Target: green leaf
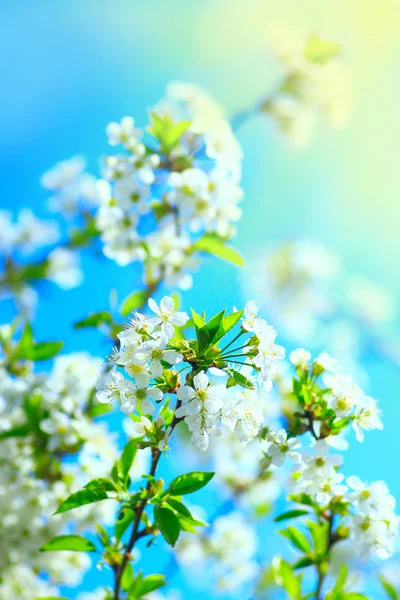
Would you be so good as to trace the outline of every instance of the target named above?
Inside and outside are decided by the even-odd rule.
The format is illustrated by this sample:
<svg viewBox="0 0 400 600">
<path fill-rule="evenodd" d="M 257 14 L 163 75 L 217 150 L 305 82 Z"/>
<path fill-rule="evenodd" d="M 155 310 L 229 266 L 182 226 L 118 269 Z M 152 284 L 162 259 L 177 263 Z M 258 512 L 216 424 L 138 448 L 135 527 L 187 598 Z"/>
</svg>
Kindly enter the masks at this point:
<svg viewBox="0 0 400 600">
<path fill-rule="evenodd" d="M 314 564 L 314 560 L 310 557 L 306 556 L 299 560 L 293 565 L 293 569 L 300 569 L 305 568 Z"/>
<path fill-rule="evenodd" d="M 127 563 L 123 572 L 121 579 L 121 586 L 124 591 L 126 591 L 130 590 L 134 582 L 134 574 L 133 567 L 131 563 Z"/>
<path fill-rule="evenodd" d="M 36 600 L 68 600 L 67 598 L 63 597 L 55 597 L 51 596 L 53 597 L 40 597 L 34 599 Z"/>
<path fill-rule="evenodd" d="M 79 507 L 85 505 L 97 502 L 103 500 L 108 499 L 108 495 L 106 489 L 92 489 L 88 488 L 90 489 L 85 489 L 72 494 L 62 503 L 54 514 L 59 514 Z"/>
<path fill-rule="evenodd" d="M 307 41 L 304 52 L 305 57 L 311 62 L 316 63 L 323 64 L 327 62 L 331 59 L 341 54 L 342 50 L 341 46 L 335 42 L 325 40 L 314 34 L 312 34 Z"/>
<path fill-rule="evenodd" d="M 348 573 L 348 569 L 346 565 L 341 565 L 338 577 L 336 582 L 332 590 L 332 592 L 336 593 L 341 592 L 346 582 Z"/>
<path fill-rule="evenodd" d="M 158 115 L 157 113 L 151 112 L 151 118 L 152 124 L 147 130 L 160 142 L 161 150 L 167 157 L 178 144 L 181 138 L 190 126 L 191 122 L 189 121 L 183 121 L 176 123 L 167 115 Z"/>
<path fill-rule="evenodd" d="M 232 379 L 234 383 L 246 389 L 255 389 L 255 386 L 251 380 L 246 377 L 241 373 L 240 372 L 233 369 L 226 369 L 226 370 Z"/>
<path fill-rule="evenodd" d="M 344 598 L 347 600 L 369 600 L 368 597 L 363 594 L 355 592 L 348 592 L 343 595 L 343 599 Z"/>
<path fill-rule="evenodd" d="M 303 552 L 307 553 L 311 550 L 309 541 L 307 539 L 304 534 L 294 527 L 290 526 L 284 530 L 280 530 L 279 533 L 283 536 L 287 538 L 296 548 Z"/>
<path fill-rule="evenodd" d="M 187 507 L 181 502 L 173 498 L 168 498 L 167 502 L 170 507 L 176 512 L 181 524 L 182 529 L 190 531 L 196 533 L 195 527 L 200 526 L 207 526 L 207 523 L 193 516 Z"/>
<path fill-rule="evenodd" d="M 279 569 L 283 584 L 284 589 L 289 593 L 292 598 L 299 600 L 301 596 L 301 579 L 295 575 L 291 566 L 285 561 L 281 560 Z"/>
<path fill-rule="evenodd" d="M 378 574 L 378 578 L 382 586 L 388 597 L 392 600 L 398 600 L 398 595 L 394 587 L 384 576 Z"/>
<path fill-rule="evenodd" d="M 193 319 L 195 327 L 196 335 L 198 343 L 199 354 L 209 345 L 209 334 L 207 326 L 205 320 L 192 309 L 191 310 Z"/>
<path fill-rule="evenodd" d="M 99 404 L 94 404 L 87 409 L 87 413 L 89 417 L 93 419 L 100 416 L 107 414 L 112 411 L 112 405 L 107 404 L 103 404 L 97 403 Z"/>
<path fill-rule="evenodd" d="M 84 489 L 95 491 L 106 492 L 110 491 L 112 492 L 116 491 L 116 487 L 111 479 L 104 478 L 96 478 L 87 483 L 84 487 Z"/>
<path fill-rule="evenodd" d="M 121 308 L 121 312 L 122 316 L 127 316 L 133 311 L 139 308 L 143 308 L 148 298 L 145 290 L 135 292 L 128 296 L 123 302 Z"/>
<path fill-rule="evenodd" d="M 229 246 L 225 245 L 224 240 L 215 234 L 204 234 L 201 238 L 194 243 L 191 247 L 191 252 L 204 252 L 224 260 L 238 266 L 244 266 L 245 263 L 242 257 L 236 250 Z"/>
<path fill-rule="evenodd" d="M 207 324 L 207 327 L 209 339 L 209 343 L 212 344 L 214 343 L 214 339 L 216 336 L 219 329 L 225 313 L 225 309 L 210 319 Z"/>
<path fill-rule="evenodd" d="M 107 531 L 101 524 L 97 524 L 96 527 L 96 532 L 99 539 L 103 547 L 109 547 L 111 543 L 111 539 Z"/>
<path fill-rule="evenodd" d="M 38 263 L 33 263 L 24 265 L 20 270 L 18 279 L 19 281 L 24 280 L 30 279 L 32 280 L 45 278 L 49 265 L 49 261 L 46 259 Z"/>
<path fill-rule="evenodd" d="M 179 536 L 180 530 L 180 526 L 178 518 L 172 510 L 166 507 L 156 506 L 154 510 L 154 514 L 157 525 L 162 535 L 169 545 L 174 546 Z"/>
<path fill-rule="evenodd" d="M 12 360 L 16 360 L 20 358 L 26 358 L 34 342 L 33 339 L 33 334 L 31 325 L 27 322 L 24 327 L 21 337 L 15 350 L 12 356 Z"/>
<path fill-rule="evenodd" d="M 240 320 L 244 312 L 245 311 L 241 310 L 226 316 L 223 318 L 218 331 L 214 338 L 213 342 L 215 343 L 225 336 L 229 331 L 235 327 L 235 326 Z"/>
<path fill-rule="evenodd" d="M 327 547 L 327 539 L 329 527 L 328 523 L 315 523 L 310 520 L 307 524 L 309 530 L 312 538 L 315 552 L 318 556 L 325 554 Z"/>
<path fill-rule="evenodd" d="M 53 342 L 45 342 L 37 343 L 33 344 L 25 357 L 29 359 L 35 361 L 46 360 L 51 358 L 55 356 L 60 352 L 63 347 L 63 341 L 55 341 Z"/>
<path fill-rule="evenodd" d="M 96 548 L 93 543 L 89 540 L 83 537 L 76 535 L 61 535 L 53 538 L 43 545 L 40 550 L 41 552 L 56 551 L 67 551 L 90 552 L 95 552 Z"/>
<path fill-rule="evenodd" d="M 132 439 L 125 446 L 122 453 L 118 463 L 118 467 L 119 473 L 122 479 L 125 480 L 126 476 L 128 475 L 133 463 L 137 450 L 137 445 L 136 440 Z"/>
<path fill-rule="evenodd" d="M 9 430 L 4 431 L 0 433 L 0 440 L 3 439 L 14 437 L 25 437 L 29 434 L 31 433 L 31 428 L 26 424 L 27 425 L 22 425 Z"/>
<path fill-rule="evenodd" d="M 120 540 L 123 535 L 129 526 L 134 520 L 135 516 L 135 512 L 128 508 L 123 509 L 115 525 L 115 536 L 117 540 Z"/>
<path fill-rule="evenodd" d="M 309 511 L 300 509 L 293 509 L 295 510 L 290 510 L 279 515 L 274 519 L 274 522 L 278 522 L 303 516 L 309 514 Z"/>
<path fill-rule="evenodd" d="M 176 477 L 170 484 L 167 493 L 174 496 L 179 496 L 192 493 L 204 487 L 213 477 L 215 473 L 213 472 L 201 472 L 195 471 Z"/>
<path fill-rule="evenodd" d="M 177 512 L 183 516 L 187 517 L 188 518 L 192 518 L 192 516 L 189 510 L 184 504 L 173 498 L 169 498 L 168 500 L 168 504 Z"/>
<path fill-rule="evenodd" d="M 90 327 L 98 327 L 104 324 L 108 325 L 112 324 L 112 317 L 110 312 L 104 311 L 97 312 L 91 313 L 85 318 L 79 321 L 74 324 L 74 329 L 78 329 Z"/>
<path fill-rule="evenodd" d="M 162 587 L 166 585 L 165 575 L 160 574 L 154 574 L 143 578 L 140 582 L 135 592 L 139 597 L 140 597 Z"/>
</svg>

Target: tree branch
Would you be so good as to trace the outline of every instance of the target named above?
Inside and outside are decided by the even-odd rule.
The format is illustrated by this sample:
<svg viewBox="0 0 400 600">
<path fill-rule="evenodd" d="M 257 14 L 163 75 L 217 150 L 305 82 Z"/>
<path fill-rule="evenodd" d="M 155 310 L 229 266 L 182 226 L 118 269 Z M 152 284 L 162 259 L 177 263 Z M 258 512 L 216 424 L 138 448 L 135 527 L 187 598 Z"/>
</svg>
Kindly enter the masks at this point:
<svg viewBox="0 0 400 600">
<path fill-rule="evenodd" d="M 148 494 L 151 490 L 152 482 L 149 480 L 146 487 L 146 491 L 148 492 L 135 509 L 135 516 L 129 541 L 126 547 L 121 564 L 117 566 L 114 571 L 115 575 L 114 592 L 113 600 L 120 600 L 121 580 L 126 567 L 131 558 L 131 554 L 136 542 L 150 532 L 145 528 L 139 531 L 139 527 L 143 513 L 146 508 L 149 499 Z M 157 446 L 156 448 L 152 448 L 152 457 L 149 475 L 152 479 L 155 476 L 157 468 L 162 452 Z M 175 416 L 170 426 L 170 435 L 175 427 L 182 419 Z M 178 399 L 175 410 L 179 408 L 182 403 Z"/>
</svg>

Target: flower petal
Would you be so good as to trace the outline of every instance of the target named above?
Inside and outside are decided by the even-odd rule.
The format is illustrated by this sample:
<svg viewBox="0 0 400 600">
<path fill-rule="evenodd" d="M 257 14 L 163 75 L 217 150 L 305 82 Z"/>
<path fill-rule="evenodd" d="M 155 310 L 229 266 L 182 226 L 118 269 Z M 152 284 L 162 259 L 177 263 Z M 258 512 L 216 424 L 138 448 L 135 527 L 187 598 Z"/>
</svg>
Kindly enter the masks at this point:
<svg viewBox="0 0 400 600">
<path fill-rule="evenodd" d="M 166 314 L 168 315 L 173 313 L 175 306 L 175 304 L 173 298 L 169 296 L 165 296 L 161 299 L 160 306 L 160 310 L 162 314 Z"/>
<path fill-rule="evenodd" d="M 159 308 L 157 304 L 153 298 L 149 298 L 148 301 L 148 305 L 151 311 L 155 313 L 155 314 L 159 314 Z"/>
</svg>

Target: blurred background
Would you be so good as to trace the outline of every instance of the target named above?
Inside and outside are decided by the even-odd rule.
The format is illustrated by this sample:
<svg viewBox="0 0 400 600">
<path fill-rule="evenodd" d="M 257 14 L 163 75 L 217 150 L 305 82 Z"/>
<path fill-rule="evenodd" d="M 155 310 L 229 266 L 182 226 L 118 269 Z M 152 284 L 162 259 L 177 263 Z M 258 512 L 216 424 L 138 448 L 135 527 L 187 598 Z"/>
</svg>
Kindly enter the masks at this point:
<svg viewBox="0 0 400 600">
<path fill-rule="evenodd" d="M 0 150 L 3 188 L 0 207 L 15 211 L 28 206 L 41 217 L 47 216 L 47 192 L 40 187 L 40 175 L 59 161 L 80 153 L 87 158 L 90 173 L 98 174 L 99 157 L 107 152 L 106 123 L 132 114 L 140 125 L 146 124 L 146 112 L 162 95 L 169 80 L 195 82 L 207 89 L 226 109 L 228 115 L 252 104 L 274 84 L 276 72 L 269 47 L 269 30 L 276 25 L 287 25 L 305 35 L 314 33 L 342 44 L 351 87 L 351 111 L 345 126 L 338 131 L 320 123 L 308 148 L 293 148 L 267 119 L 260 116 L 250 119 L 237 133 L 244 152 L 243 190 L 243 214 L 235 244 L 249 265 L 278 243 L 291 239 L 306 238 L 323 244 L 337 256 L 347 274 L 367 277 L 389 293 L 396 307 L 400 296 L 399 244 L 400 186 L 398 167 L 399 112 L 400 14 L 397 0 L 316 1 L 218 0 L 148 0 L 142 3 L 129 0 L 16 1 L 0 5 L 1 41 Z M 120 300 L 133 290 L 135 280 L 129 268 L 122 269 L 89 255 L 84 256 L 85 283 L 67 293 L 55 287 L 41 295 L 35 327 L 42 339 L 66 339 L 66 352 L 84 349 L 101 356 L 107 354 L 109 344 L 94 332 L 72 332 L 71 323 L 107 305 L 110 289 L 116 288 Z M 397 475 L 400 377 L 398 367 L 383 359 L 363 362 L 369 394 L 380 399 L 384 415 L 385 431 L 369 433 L 363 445 L 353 443 L 346 456 L 347 473 L 355 472 L 365 479 L 385 478 L 393 494 L 400 500 L 400 483 Z M 184 295 L 183 305 L 216 312 L 220 307 L 242 306 L 253 294 L 251 266 L 240 270 L 210 258 L 198 272 L 193 289 Z M 88 589 L 97 578 L 95 570 L 89 574 L 81 589 Z M 2 323 L 9 318 L 7 306 L 2 305 Z M 210 598 L 206 591 L 195 598 Z M 396 318 L 391 332 L 396 335 Z"/>
</svg>

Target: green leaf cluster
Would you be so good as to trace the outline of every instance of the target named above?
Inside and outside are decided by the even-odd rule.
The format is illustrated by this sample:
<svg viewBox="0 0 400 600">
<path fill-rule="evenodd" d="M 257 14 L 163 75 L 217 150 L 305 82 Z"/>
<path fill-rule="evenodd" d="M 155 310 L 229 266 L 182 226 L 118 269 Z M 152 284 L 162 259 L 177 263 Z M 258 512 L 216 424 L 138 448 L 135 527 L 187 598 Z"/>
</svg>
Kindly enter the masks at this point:
<svg viewBox="0 0 400 600">
<path fill-rule="evenodd" d="M 186 132 L 190 126 L 191 122 L 189 121 L 183 121 L 176 123 L 168 115 L 159 115 L 153 112 L 151 114 L 151 126 L 149 126 L 148 131 L 156 138 L 160 145 L 160 151 L 167 157 L 169 157 L 171 153 L 178 145 L 182 137 Z"/>
<path fill-rule="evenodd" d="M 155 523 L 165 540 L 169 545 L 174 546 L 178 539 L 181 530 L 193 533 L 197 533 L 196 527 L 206 525 L 206 523 L 193 516 L 188 508 L 182 502 L 180 497 L 197 491 L 204 487 L 213 477 L 214 473 L 199 472 L 197 471 L 184 474 L 177 477 L 171 482 L 169 486 L 157 499 L 157 504 L 154 509 L 154 515 Z"/>
</svg>

